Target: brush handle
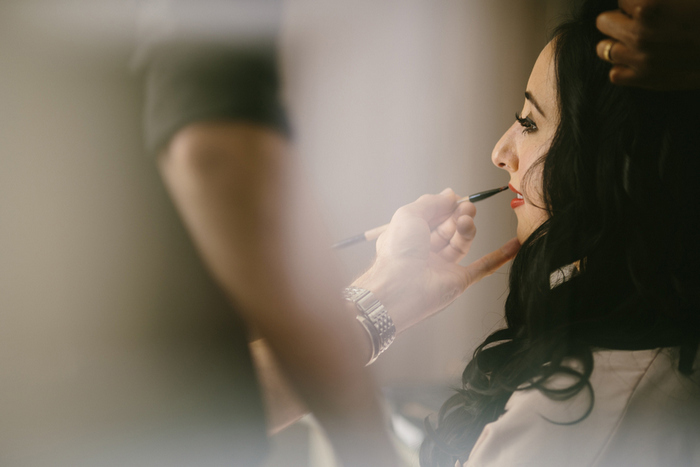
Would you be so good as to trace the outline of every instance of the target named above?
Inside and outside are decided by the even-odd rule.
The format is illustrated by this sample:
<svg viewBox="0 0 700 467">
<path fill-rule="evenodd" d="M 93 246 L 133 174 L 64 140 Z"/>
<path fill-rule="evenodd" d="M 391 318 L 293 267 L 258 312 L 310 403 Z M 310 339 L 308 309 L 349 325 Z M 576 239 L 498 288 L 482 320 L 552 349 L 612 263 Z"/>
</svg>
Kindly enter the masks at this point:
<svg viewBox="0 0 700 467">
<path fill-rule="evenodd" d="M 366 231 L 364 233 L 353 236 L 340 241 L 332 245 L 332 249 L 340 249 L 358 243 L 375 240 L 389 227 L 388 223 Z M 457 204 L 469 201 L 474 202 L 478 202 L 505 190 L 509 187 L 505 186 L 497 189 L 489 190 L 464 197 L 458 200 Z"/>
<path fill-rule="evenodd" d="M 389 226 L 389 223 L 383 225 L 369 230 L 364 232 L 363 236 L 365 241 L 370 241 L 375 240 L 385 231 L 386 231 Z M 462 202 L 470 201 L 470 197 L 468 196 L 462 198 L 457 201 L 457 204 L 464 203 Z"/>
</svg>

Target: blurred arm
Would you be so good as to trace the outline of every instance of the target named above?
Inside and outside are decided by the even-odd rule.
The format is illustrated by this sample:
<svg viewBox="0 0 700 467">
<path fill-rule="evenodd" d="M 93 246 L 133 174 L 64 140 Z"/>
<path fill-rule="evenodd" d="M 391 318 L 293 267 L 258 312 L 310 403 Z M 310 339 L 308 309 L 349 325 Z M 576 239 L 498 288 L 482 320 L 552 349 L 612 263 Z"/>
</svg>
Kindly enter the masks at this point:
<svg viewBox="0 0 700 467">
<path fill-rule="evenodd" d="M 394 465 L 395 461 L 373 383 L 364 369 L 364 350 L 369 343 L 340 298 L 341 283 L 326 246 L 330 244 L 291 155 L 287 140 L 281 133 L 261 125 L 232 122 L 193 123 L 178 131 L 159 159 L 160 170 L 173 199 L 205 262 L 225 292 L 232 298 L 245 321 L 257 329 L 266 340 L 284 373 L 300 396 L 320 421 L 345 465 Z"/>
<path fill-rule="evenodd" d="M 275 434 L 295 422 L 308 413 L 308 409 L 285 378 L 269 347 L 263 339 L 258 339 L 250 343 L 251 354 L 253 359 L 263 393 L 269 434 Z"/>
</svg>

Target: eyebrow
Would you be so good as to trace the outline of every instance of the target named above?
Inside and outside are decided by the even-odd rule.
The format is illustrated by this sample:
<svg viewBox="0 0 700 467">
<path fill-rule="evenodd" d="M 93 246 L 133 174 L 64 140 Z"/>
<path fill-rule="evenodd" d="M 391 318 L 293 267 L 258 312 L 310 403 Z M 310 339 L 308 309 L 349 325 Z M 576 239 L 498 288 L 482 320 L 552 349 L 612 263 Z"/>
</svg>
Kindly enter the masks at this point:
<svg viewBox="0 0 700 467">
<path fill-rule="evenodd" d="M 532 95 L 529 91 L 525 91 L 525 98 L 533 104 L 534 106 L 543 117 L 547 117 L 546 116 Z"/>
</svg>

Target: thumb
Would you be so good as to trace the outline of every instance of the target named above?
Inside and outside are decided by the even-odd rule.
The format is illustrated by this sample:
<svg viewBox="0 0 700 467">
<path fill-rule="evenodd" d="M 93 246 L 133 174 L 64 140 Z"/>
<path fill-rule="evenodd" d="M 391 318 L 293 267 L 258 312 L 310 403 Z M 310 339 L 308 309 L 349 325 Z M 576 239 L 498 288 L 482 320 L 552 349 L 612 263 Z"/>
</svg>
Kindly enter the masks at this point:
<svg viewBox="0 0 700 467">
<path fill-rule="evenodd" d="M 494 272 L 516 255 L 520 247 L 520 244 L 516 237 L 506 243 L 500 248 L 490 253 L 475 261 L 463 269 L 465 276 L 465 288 L 475 283 Z"/>
</svg>

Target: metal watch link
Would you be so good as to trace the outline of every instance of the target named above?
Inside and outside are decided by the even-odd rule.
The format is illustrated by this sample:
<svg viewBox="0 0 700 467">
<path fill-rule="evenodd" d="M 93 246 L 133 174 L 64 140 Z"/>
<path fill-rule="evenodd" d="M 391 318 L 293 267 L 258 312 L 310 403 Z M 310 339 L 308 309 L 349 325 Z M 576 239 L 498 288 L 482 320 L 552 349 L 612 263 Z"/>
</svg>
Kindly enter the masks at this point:
<svg viewBox="0 0 700 467">
<path fill-rule="evenodd" d="M 386 309 L 371 291 L 353 286 L 345 287 L 343 295 L 345 299 L 354 303 L 359 312 L 357 319 L 361 323 L 368 333 L 372 342 L 372 355 L 370 360 L 367 365 L 373 363 L 381 353 L 387 349 L 395 339 L 396 331 L 394 324 Z"/>
</svg>

